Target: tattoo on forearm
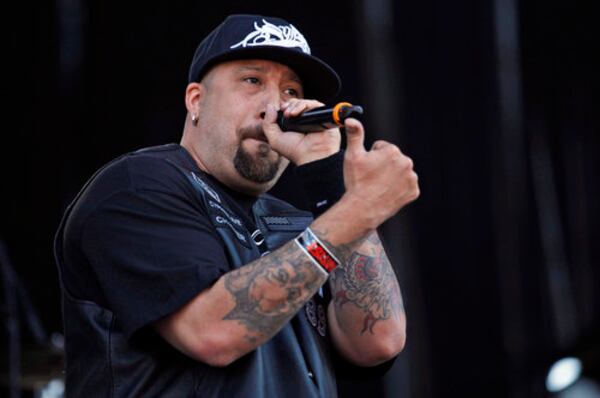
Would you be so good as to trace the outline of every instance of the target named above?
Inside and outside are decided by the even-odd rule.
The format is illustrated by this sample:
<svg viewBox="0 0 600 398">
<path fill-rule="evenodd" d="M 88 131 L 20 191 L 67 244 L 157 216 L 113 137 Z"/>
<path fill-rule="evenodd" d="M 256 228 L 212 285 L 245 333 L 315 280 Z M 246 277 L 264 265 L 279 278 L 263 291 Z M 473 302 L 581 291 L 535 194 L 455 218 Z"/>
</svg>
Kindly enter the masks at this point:
<svg viewBox="0 0 600 398">
<path fill-rule="evenodd" d="M 325 281 L 326 277 L 299 248 L 293 241 L 266 256 L 225 275 L 224 279 L 225 287 L 232 295 L 235 301 L 235 307 L 223 318 L 227 320 L 236 320 L 246 327 L 248 333 L 246 337 L 249 342 L 255 344 L 260 340 L 273 336 L 288 320 L 292 318 L 301 307 Z"/>
<path fill-rule="evenodd" d="M 364 313 L 361 335 L 367 332 L 373 334 L 375 324 L 380 321 L 399 316 L 403 311 L 403 303 L 397 280 L 391 265 L 376 234 L 372 234 L 363 243 L 361 250 L 369 253 L 358 252 L 349 247 L 344 249 L 348 255 L 345 265 L 337 268 L 331 275 L 331 284 L 333 291 L 334 303 L 340 308 L 349 303 L 361 309 Z"/>
</svg>

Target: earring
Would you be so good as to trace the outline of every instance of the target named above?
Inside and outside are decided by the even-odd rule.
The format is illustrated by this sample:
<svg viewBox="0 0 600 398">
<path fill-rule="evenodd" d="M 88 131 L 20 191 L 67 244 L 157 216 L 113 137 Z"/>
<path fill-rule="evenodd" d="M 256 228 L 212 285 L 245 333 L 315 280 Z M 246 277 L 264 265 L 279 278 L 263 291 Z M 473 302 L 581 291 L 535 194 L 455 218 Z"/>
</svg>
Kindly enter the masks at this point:
<svg viewBox="0 0 600 398">
<path fill-rule="evenodd" d="M 198 122 L 198 118 L 195 113 L 192 113 L 191 119 L 192 123 L 193 126 L 197 126 Z"/>
</svg>

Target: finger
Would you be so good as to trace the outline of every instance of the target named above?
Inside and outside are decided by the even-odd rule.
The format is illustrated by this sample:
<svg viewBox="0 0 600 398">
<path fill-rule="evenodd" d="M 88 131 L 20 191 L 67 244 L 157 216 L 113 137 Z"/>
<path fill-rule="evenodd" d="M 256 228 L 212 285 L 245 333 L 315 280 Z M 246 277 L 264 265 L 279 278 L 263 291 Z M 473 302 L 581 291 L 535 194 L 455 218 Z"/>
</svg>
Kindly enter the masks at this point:
<svg viewBox="0 0 600 398">
<path fill-rule="evenodd" d="M 302 100 L 298 101 L 290 102 L 289 106 L 284 110 L 284 116 L 289 117 L 297 116 L 306 111 L 319 107 L 323 106 L 324 104 L 316 100 Z"/>
<path fill-rule="evenodd" d="M 284 110 L 284 116 L 287 117 L 296 116 L 300 111 L 302 108 L 301 101 L 299 100 L 291 100 L 288 105 Z"/>
<path fill-rule="evenodd" d="M 272 104 L 267 104 L 264 114 L 263 119 L 263 121 L 267 123 L 272 124 L 276 123 L 277 115 L 277 108 Z"/>
<path fill-rule="evenodd" d="M 353 118 L 347 118 L 344 123 L 346 133 L 347 143 L 347 147 L 346 151 L 350 153 L 357 154 L 365 152 L 364 143 L 364 129 L 362 124 L 357 120 Z"/>
<path fill-rule="evenodd" d="M 265 114 L 262 125 L 263 131 L 269 142 L 272 142 L 278 135 L 282 133 L 279 127 L 276 122 L 277 114 L 276 107 L 272 104 L 268 104 L 266 108 Z"/>
<path fill-rule="evenodd" d="M 374 142 L 371 148 L 373 150 L 378 150 L 388 145 L 391 145 L 387 142 L 382 140 L 378 140 Z"/>
<path fill-rule="evenodd" d="M 290 107 L 290 106 L 299 101 L 299 99 L 293 98 L 290 99 L 281 104 L 280 110 L 286 112 L 284 111 Z"/>
</svg>

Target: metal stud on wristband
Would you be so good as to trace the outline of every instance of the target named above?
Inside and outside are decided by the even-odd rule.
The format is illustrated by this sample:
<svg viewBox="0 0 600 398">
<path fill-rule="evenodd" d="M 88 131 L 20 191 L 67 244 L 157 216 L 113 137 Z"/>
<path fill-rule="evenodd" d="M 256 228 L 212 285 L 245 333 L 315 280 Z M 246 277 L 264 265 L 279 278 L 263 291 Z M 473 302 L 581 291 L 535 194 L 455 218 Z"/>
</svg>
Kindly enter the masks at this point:
<svg viewBox="0 0 600 398">
<path fill-rule="evenodd" d="M 296 242 L 307 255 L 325 271 L 328 273 L 332 272 L 340 263 L 333 253 L 329 250 L 308 227 L 304 232 L 295 239 Z"/>
</svg>

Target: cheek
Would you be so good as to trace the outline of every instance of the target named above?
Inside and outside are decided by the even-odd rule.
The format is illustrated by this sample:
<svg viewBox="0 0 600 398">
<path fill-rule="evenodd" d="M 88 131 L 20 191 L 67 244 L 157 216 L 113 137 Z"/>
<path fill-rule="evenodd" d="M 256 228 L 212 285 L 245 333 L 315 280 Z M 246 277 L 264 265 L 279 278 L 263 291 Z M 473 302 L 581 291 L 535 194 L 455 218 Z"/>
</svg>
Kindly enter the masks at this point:
<svg viewBox="0 0 600 398">
<path fill-rule="evenodd" d="M 231 149 L 233 146 L 235 150 L 239 144 L 239 140 L 237 136 L 237 130 L 235 125 L 231 120 L 224 116 L 217 119 L 211 118 L 209 123 L 206 124 L 203 133 L 207 137 L 208 147 L 212 155 L 216 157 L 224 155 L 232 151 Z"/>
<path fill-rule="evenodd" d="M 201 114 L 204 118 L 204 132 L 211 149 L 210 148 L 212 158 L 221 157 L 231 159 L 240 145 L 240 139 L 238 135 L 238 129 L 242 126 L 247 125 L 248 112 L 243 101 L 235 96 L 212 96 L 207 101 Z M 250 148 L 243 147 L 249 151 Z"/>
<path fill-rule="evenodd" d="M 203 104 L 200 114 L 207 123 L 206 124 L 207 129 L 213 130 L 215 132 L 219 131 L 219 135 L 235 135 L 236 127 L 240 122 L 244 113 L 238 100 L 230 96 L 210 95 Z"/>
</svg>

